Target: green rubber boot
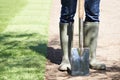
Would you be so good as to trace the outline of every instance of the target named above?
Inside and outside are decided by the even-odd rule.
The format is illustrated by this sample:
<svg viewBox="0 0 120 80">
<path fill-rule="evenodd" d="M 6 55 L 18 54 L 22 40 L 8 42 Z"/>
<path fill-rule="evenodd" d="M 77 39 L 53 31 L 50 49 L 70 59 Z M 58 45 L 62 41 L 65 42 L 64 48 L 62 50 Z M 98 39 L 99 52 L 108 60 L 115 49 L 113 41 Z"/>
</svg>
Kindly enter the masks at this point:
<svg viewBox="0 0 120 80">
<path fill-rule="evenodd" d="M 85 22 L 84 25 L 84 47 L 89 47 L 90 49 L 90 53 L 89 51 L 90 55 L 90 58 L 89 56 L 90 60 L 90 67 L 91 69 L 100 70 L 105 70 L 106 69 L 106 65 L 96 60 L 96 55 L 97 41 L 99 26 L 99 22 Z"/>
<path fill-rule="evenodd" d="M 71 69 L 71 67 L 69 59 L 70 54 L 72 45 L 73 37 L 73 23 L 72 22 L 70 23 L 60 23 L 60 28 L 59 26 L 60 30 L 60 39 L 62 52 L 63 54 L 62 61 L 58 69 L 61 71 L 66 71 L 68 68 Z"/>
</svg>

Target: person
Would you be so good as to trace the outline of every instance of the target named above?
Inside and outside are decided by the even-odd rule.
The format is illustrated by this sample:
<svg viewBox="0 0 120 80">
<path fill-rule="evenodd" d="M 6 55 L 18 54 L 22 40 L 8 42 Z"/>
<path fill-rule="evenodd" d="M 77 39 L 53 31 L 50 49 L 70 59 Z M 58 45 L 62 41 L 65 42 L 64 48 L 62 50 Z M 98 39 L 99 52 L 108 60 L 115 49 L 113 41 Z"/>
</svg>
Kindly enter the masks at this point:
<svg viewBox="0 0 120 80">
<path fill-rule="evenodd" d="M 99 7 L 100 9 L 100 0 L 85 0 L 85 17 L 83 30 L 84 34 L 84 47 L 88 47 L 90 48 L 89 53 L 90 53 L 89 60 L 90 68 L 93 69 L 100 70 L 104 70 L 106 69 L 106 65 L 102 63 L 97 60 L 96 61 L 96 56 L 97 40 L 99 28 L 99 24 L 100 20 L 99 19 L 100 11 Z M 62 61 L 58 69 L 62 71 L 66 71 L 68 69 L 66 68 L 71 68 L 69 58 L 69 54 L 70 56 L 72 46 L 73 38 L 74 21 L 74 17 L 76 12 L 77 2 L 77 0 L 61 0 L 61 6 L 62 4 L 61 10 L 60 21 L 59 25 L 60 33 L 60 40 L 62 52 L 63 54 Z"/>
</svg>

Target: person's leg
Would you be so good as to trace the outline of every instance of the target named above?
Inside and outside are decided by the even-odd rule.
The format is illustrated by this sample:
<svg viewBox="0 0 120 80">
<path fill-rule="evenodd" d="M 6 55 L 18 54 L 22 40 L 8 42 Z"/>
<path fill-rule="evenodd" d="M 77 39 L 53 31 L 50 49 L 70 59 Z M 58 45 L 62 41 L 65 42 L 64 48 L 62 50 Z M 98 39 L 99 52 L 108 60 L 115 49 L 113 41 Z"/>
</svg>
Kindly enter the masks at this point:
<svg viewBox="0 0 120 80">
<path fill-rule="evenodd" d="M 62 5 L 61 9 L 60 22 L 61 23 L 65 23 L 74 22 L 74 17 L 76 12 L 77 0 L 61 0 L 61 5 Z"/>
<path fill-rule="evenodd" d="M 90 49 L 90 68 L 95 69 L 105 70 L 106 68 L 105 64 L 102 63 L 97 61 L 96 59 L 96 55 L 97 41 L 98 34 L 99 28 L 99 10 L 100 0 L 86 0 L 85 3 L 85 9 L 86 15 L 84 27 L 84 45 L 85 47 L 89 47 Z"/>
<path fill-rule="evenodd" d="M 85 18 L 85 22 L 99 22 L 99 18 L 100 8 L 100 0 L 85 0 L 85 13 L 86 17 Z"/>
<path fill-rule="evenodd" d="M 60 39 L 62 52 L 63 54 L 62 61 L 59 67 L 60 68 L 58 69 L 63 71 L 68 69 L 66 68 L 71 68 L 69 60 L 69 56 L 71 51 L 72 42 L 73 36 L 73 29 L 74 17 L 76 10 L 76 8 L 77 0 L 61 0 L 62 7 L 61 10 L 60 24 L 59 29 L 60 27 Z"/>
</svg>

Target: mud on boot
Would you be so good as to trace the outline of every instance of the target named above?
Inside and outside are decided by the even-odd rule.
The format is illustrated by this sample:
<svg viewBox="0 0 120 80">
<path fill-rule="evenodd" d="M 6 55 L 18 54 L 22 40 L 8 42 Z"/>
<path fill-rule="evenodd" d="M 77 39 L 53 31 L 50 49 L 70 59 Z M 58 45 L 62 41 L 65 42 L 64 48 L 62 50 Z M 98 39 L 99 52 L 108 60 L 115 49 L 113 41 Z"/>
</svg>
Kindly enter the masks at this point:
<svg viewBox="0 0 120 80">
<path fill-rule="evenodd" d="M 105 70 L 106 69 L 106 65 L 102 63 L 97 61 L 96 58 L 96 54 L 97 42 L 99 27 L 99 22 L 85 22 L 84 25 L 84 47 L 89 47 L 90 48 L 89 52 L 90 50 L 89 54 L 90 52 L 89 60 L 90 58 L 90 68 L 98 70 Z"/>
<path fill-rule="evenodd" d="M 60 31 L 60 40 L 62 52 L 63 54 L 62 61 L 58 69 L 61 71 L 66 71 L 68 67 L 70 70 L 71 68 L 71 66 L 69 60 L 70 55 L 71 51 L 72 44 L 73 38 L 73 22 L 69 22 L 71 23 L 60 23 L 59 27 Z"/>
<path fill-rule="evenodd" d="M 96 70 L 106 70 L 106 65 L 103 63 L 96 60 L 91 60 L 90 63 L 90 68 Z"/>
<path fill-rule="evenodd" d="M 69 60 L 68 61 L 64 60 L 63 60 L 58 69 L 61 71 L 67 71 L 68 68 L 71 69 L 71 66 Z"/>
</svg>

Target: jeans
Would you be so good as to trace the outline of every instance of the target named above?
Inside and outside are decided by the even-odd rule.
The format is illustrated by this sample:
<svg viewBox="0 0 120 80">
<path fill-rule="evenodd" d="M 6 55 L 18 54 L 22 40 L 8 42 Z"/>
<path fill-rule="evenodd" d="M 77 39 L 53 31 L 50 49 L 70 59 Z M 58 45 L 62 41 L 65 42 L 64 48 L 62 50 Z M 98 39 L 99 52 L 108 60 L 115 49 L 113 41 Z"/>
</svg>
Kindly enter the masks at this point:
<svg viewBox="0 0 120 80">
<path fill-rule="evenodd" d="M 61 6 L 62 4 L 61 10 L 60 21 L 61 23 L 65 23 L 74 22 L 74 18 L 76 11 L 77 4 L 77 0 L 61 0 Z M 100 12 L 99 8 L 100 4 L 100 0 L 85 0 L 85 21 L 90 22 L 99 22 L 99 12 Z"/>
</svg>

